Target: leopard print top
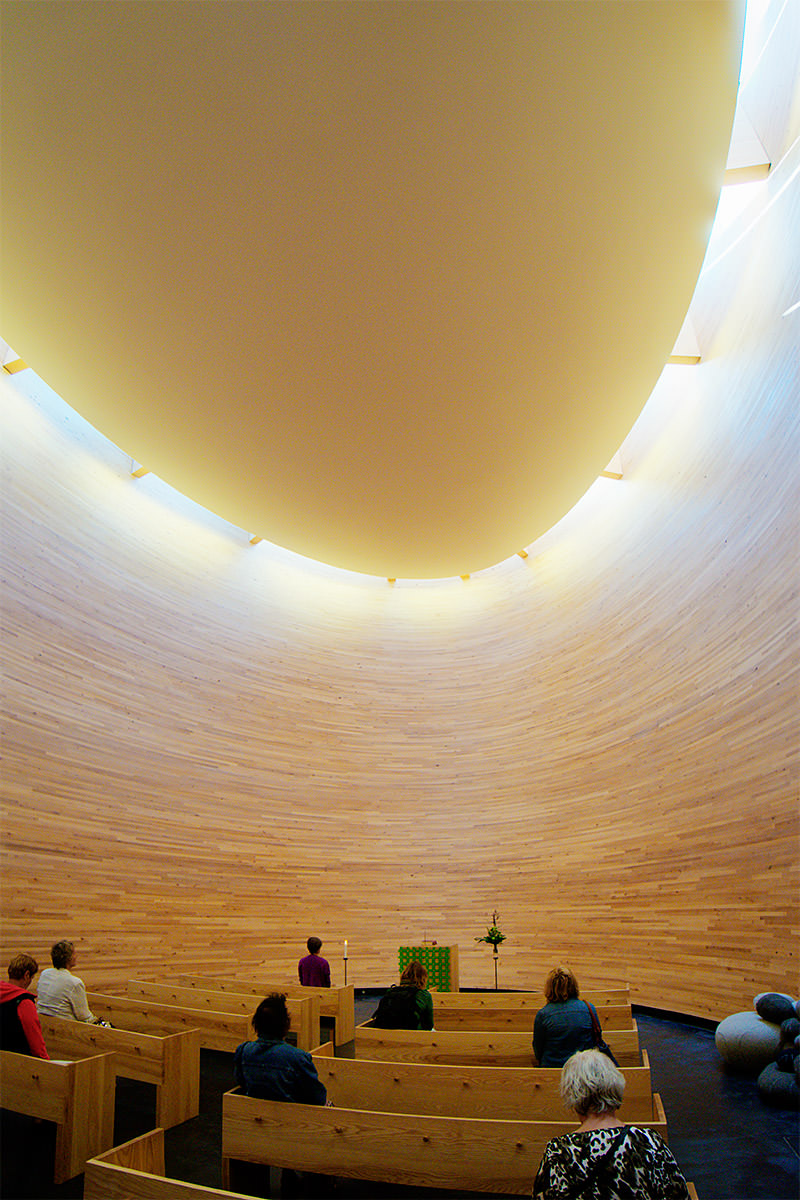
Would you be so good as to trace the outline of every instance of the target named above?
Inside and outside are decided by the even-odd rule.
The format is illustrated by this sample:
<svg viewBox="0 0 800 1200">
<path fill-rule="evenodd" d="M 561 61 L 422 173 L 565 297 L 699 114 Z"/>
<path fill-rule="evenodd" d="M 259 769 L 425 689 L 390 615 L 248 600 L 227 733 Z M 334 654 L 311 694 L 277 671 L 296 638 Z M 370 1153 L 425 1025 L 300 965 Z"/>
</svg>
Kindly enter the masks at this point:
<svg viewBox="0 0 800 1200">
<path fill-rule="evenodd" d="M 657 1132 L 630 1125 L 623 1129 L 604 1129 L 573 1133 L 552 1139 L 546 1147 L 533 1187 L 533 1200 L 688 1200 L 689 1195 L 685 1181 L 672 1154 Z"/>
</svg>

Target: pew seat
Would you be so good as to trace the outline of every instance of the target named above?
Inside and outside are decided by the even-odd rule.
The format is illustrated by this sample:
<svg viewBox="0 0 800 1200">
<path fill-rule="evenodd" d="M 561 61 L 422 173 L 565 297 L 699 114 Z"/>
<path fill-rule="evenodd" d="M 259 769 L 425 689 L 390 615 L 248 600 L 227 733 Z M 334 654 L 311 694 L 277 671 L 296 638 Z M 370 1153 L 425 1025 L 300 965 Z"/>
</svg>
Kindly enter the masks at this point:
<svg viewBox="0 0 800 1200">
<path fill-rule="evenodd" d="M 107 1053 L 84 1055 L 70 1062 L 58 1063 L 2 1049 L 0 1053 L 0 1104 L 8 1110 L 55 1123 L 57 1127 L 54 1170 L 54 1184 L 60 1184 L 82 1173 L 87 1159 L 108 1149 L 113 1143 L 115 1096 L 115 1067 L 112 1055 Z"/>
<path fill-rule="evenodd" d="M 54 1058 L 81 1058 L 101 1053 L 112 1053 L 115 1075 L 155 1084 L 156 1090 L 156 1121 L 162 1128 L 170 1128 L 199 1114 L 200 1036 L 197 1030 L 168 1033 L 134 1031 L 123 1028 L 109 1028 L 42 1014 L 40 1020 L 48 1051 Z"/>
</svg>

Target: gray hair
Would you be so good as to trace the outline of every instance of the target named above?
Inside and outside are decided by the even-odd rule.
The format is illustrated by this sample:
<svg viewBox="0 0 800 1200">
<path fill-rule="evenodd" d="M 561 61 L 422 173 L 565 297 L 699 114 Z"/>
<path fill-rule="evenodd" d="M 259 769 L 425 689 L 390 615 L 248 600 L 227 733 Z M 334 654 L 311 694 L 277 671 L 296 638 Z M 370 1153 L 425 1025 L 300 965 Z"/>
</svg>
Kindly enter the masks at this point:
<svg viewBox="0 0 800 1200">
<path fill-rule="evenodd" d="M 615 1112 L 620 1106 L 624 1097 L 625 1078 L 608 1057 L 596 1048 L 574 1053 L 563 1067 L 560 1082 L 561 1097 L 566 1107 L 573 1109 L 579 1116 L 584 1117 L 591 1111 L 596 1113 Z"/>
</svg>

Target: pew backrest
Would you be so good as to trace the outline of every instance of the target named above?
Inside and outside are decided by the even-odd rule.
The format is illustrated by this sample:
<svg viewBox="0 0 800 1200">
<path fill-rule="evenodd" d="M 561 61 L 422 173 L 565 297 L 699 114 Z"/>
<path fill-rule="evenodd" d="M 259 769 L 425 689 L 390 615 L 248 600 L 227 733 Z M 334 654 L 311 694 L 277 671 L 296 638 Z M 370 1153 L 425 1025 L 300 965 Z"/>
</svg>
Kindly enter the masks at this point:
<svg viewBox="0 0 800 1200">
<path fill-rule="evenodd" d="M 242 1015 L 250 1020 L 257 1006 L 259 1000 L 250 993 L 239 993 L 137 980 L 129 980 L 127 984 L 127 995 L 132 998 L 149 1001 L 190 1011 L 207 1011 Z M 291 1019 L 291 1029 L 296 1035 L 298 1047 L 309 1051 L 320 1044 L 320 1012 L 319 1001 L 316 996 L 307 996 L 301 999 L 287 998 L 287 1006 Z"/>
<path fill-rule="evenodd" d="M 319 1077 L 336 1107 L 377 1111 L 509 1120 L 565 1120 L 567 1116 L 560 1094 L 560 1069 L 536 1067 L 490 1067 L 377 1061 L 362 1059 L 335 1058 L 319 1049 L 313 1056 Z M 643 1066 L 625 1068 L 625 1098 L 620 1112 L 621 1120 L 632 1123 L 655 1119 L 648 1054 L 642 1051 Z"/>
<path fill-rule="evenodd" d="M 290 999 L 297 1000 L 315 996 L 320 1002 L 320 1015 L 334 1020 L 334 1041 L 337 1046 L 353 1041 L 355 1025 L 354 985 L 326 988 L 313 988 L 294 983 L 259 981 L 248 979 L 219 980 L 187 975 L 179 975 L 174 982 L 182 986 L 251 995 L 262 998 L 271 993 L 283 993 Z"/>
<path fill-rule="evenodd" d="M 489 990 L 483 991 L 432 992 L 434 1012 L 441 1008 L 493 1008 L 537 1010 L 545 1005 L 546 999 L 542 992 L 507 992 Z M 630 991 L 628 985 L 610 985 L 581 989 L 580 998 L 592 1002 L 595 1006 L 616 1005 L 626 1005 L 630 1008 Z"/>
<path fill-rule="evenodd" d="M 165 1177 L 164 1130 L 157 1128 L 141 1136 L 94 1157 L 86 1163 L 83 1194 L 84 1200 L 210 1200 L 234 1197 L 238 1200 L 245 1200 L 240 1194 Z"/>
<path fill-rule="evenodd" d="M 438 1007 L 434 1004 L 434 1024 L 436 1029 L 487 1030 L 501 1030 L 532 1031 L 537 1009 L 529 1008 L 507 1008 L 499 1004 L 492 1006 L 488 1004 L 476 1007 L 458 1008 L 454 1006 Z M 630 1005 L 596 1005 L 596 1009 L 601 1026 L 605 1031 L 632 1029 L 633 1021 Z"/>
<path fill-rule="evenodd" d="M 134 1028 L 140 1031 L 180 1032 L 189 1029 L 198 1029 L 201 1048 L 231 1052 L 242 1042 L 254 1039 L 255 1035 L 248 1018 L 241 1014 L 217 1012 L 167 1005 L 127 996 L 123 997 L 88 992 L 87 999 L 93 1013 L 110 1021 L 116 1026 Z"/>
<path fill-rule="evenodd" d="M 444 1065 L 469 1064 L 484 1066 L 529 1067 L 534 1065 L 530 1032 L 501 1031 L 497 1032 L 448 1030 L 418 1031 L 381 1029 L 365 1024 L 356 1027 L 355 1054 L 357 1058 L 407 1062 L 426 1062 Z M 608 1031 L 606 1039 L 621 1066 L 642 1066 L 637 1030 L 635 1021 L 631 1030 Z"/>
<path fill-rule="evenodd" d="M 532 1182 L 548 1140 L 575 1130 L 575 1121 L 507 1121 L 380 1112 L 281 1103 L 244 1096 L 237 1090 L 224 1094 L 222 1129 L 223 1185 L 228 1186 L 231 1160 L 242 1160 L 299 1170 L 406 1185 L 530 1195 Z M 655 1098 L 659 1119 L 640 1123 L 667 1135 L 662 1108 Z"/>
</svg>

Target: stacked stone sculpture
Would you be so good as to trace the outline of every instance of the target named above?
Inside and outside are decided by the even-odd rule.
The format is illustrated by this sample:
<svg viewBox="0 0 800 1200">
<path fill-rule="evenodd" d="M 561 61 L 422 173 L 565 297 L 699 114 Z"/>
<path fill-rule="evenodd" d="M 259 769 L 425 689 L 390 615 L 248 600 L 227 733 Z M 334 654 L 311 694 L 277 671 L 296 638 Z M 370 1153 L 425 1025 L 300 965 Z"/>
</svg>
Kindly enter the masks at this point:
<svg viewBox="0 0 800 1200">
<path fill-rule="evenodd" d="M 734 1013 L 718 1024 L 715 1036 L 717 1048 L 726 1065 L 745 1073 L 756 1074 L 759 1093 L 765 1102 L 776 1106 L 794 1108 L 800 1107 L 800 1002 L 785 994 L 771 992 L 758 994 L 754 1000 L 754 1011 Z"/>
</svg>

